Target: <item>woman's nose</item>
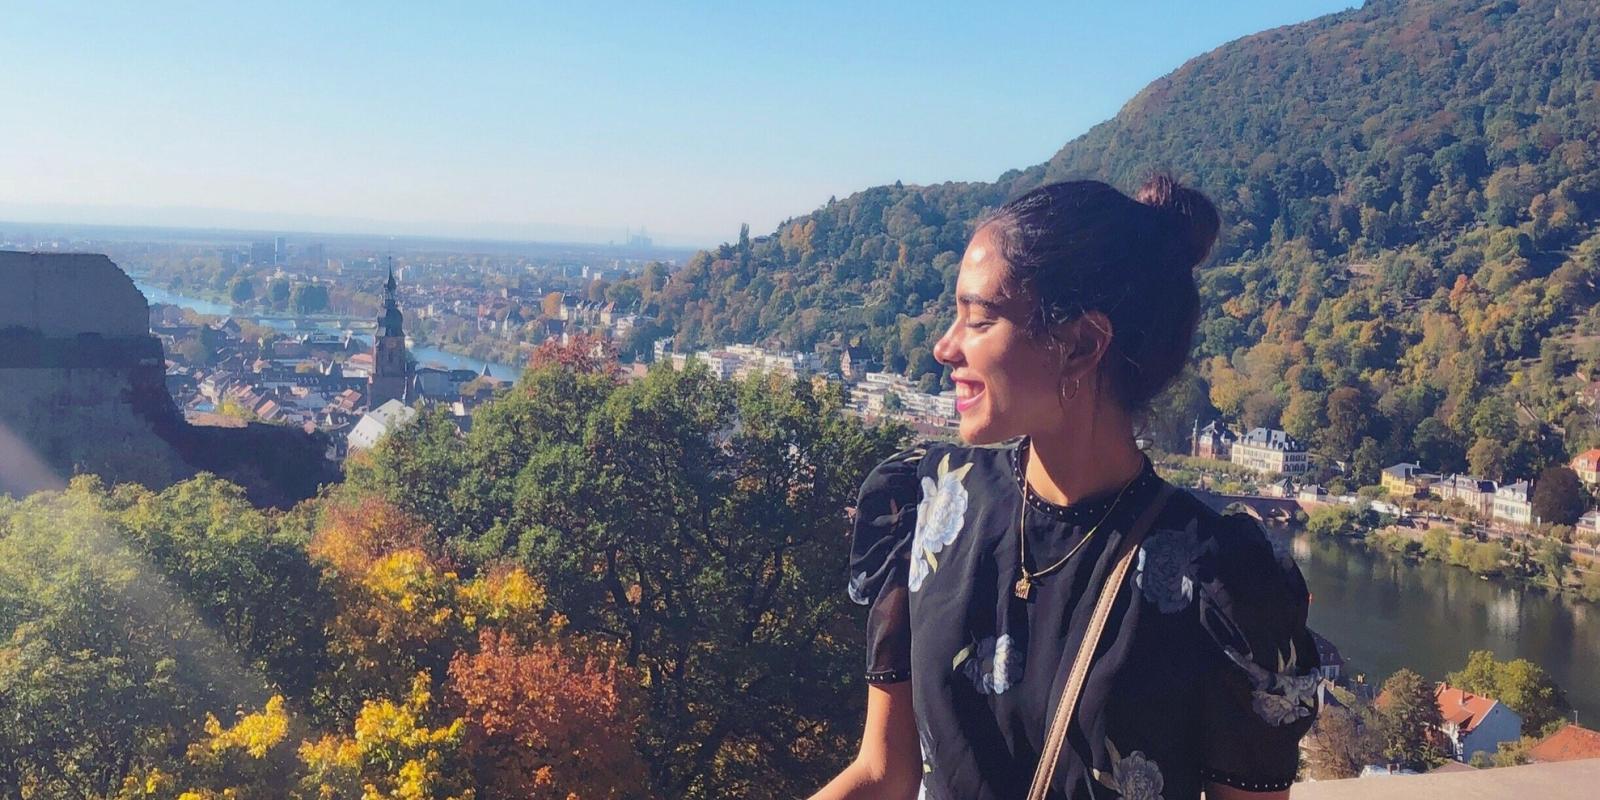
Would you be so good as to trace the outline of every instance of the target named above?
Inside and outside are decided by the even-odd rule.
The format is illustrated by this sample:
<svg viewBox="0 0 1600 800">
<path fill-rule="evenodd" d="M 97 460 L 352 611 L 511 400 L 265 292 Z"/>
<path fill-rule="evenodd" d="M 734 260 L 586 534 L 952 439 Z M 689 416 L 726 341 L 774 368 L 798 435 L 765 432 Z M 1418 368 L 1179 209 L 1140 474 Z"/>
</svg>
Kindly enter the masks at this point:
<svg viewBox="0 0 1600 800">
<path fill-rule="evenodd" d="M 956 342 L 956 327 L 953 323 L 934 345 L 933 356 L 940 364 L 950 367 L 956 366 L 960 356 L 959 348 Z"/>
</svg>

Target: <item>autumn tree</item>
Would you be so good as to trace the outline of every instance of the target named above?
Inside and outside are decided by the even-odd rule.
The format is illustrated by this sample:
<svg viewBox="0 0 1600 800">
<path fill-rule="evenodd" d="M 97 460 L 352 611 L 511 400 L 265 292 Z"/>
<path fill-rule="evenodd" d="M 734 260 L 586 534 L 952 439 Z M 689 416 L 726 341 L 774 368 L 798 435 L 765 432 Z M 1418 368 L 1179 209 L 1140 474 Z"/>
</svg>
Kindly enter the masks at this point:
<svg viewBox="0 0 1600 800">
<path fill-rule="evenodd" d="M 1329 705 L 1322 710 L 1306 739 L 1307 777 L 1316 780 L 1335 780 L 1358 777 L 1365 766 L 1375 763 L 1382 757 L 1383 744 L 1378 721 L 1363 709 Z"/>
<path fill-rule="evenodd" d="M 477 796 L 463 752 L 467 725 L 462 719 L 434 720 L 441 713 L 435 701 L 431 678 L 425 672 L 414 675 L 406 692 L 398 699 L 366 700 L 353 721 L 351 734 L 330 734 L 302 744 L 297 752 L 304 766 L 300 784 L 305 797 L 324 798 L 362 797 L 401 800 L 424 798 L 440 800 L 474 800 Z"/>
<path fill-rule="evenodd" d="M 552 642 L 524 643 L 507 634 L 484 631 L 475 653 L 459 652 L 450 665 L 449 690 L 469 727 L 465 752 L 473 764 L 476 784 L 486 797 L 570 799 L 636 798 L 648 795 L 645 765 L 631 744 L 641 720 L 635 677 L 605 647 L 585 656 L 575 646 Z"/>
<path fill-rule="evenodd" d="M 637 743 L 649 766 L 652 791 L 665 796 L 795 795 L 830 774 L 861 708 L 847 678 L 854 655 L 847 641 L 825 635 L 844 611 L 838 583 L 837 545 L 847 533 L 843 513 L 864 473 L 899 443 L 898 429 L 871 430 L 840 412 L 844 400 L 837 390 L 814 391 L 809 383 L 757 377 L 738 387 L 716 380 L 699 366 L 681 372 L 657 366 L 643 381 L 619 386 L 581 360 L 548 364 L 525 376 L 526 391 L 473 428 L 488 443 L 462 480 L 482 486 L 487 498 L 511 494 L 508 503 L 484 508 L 472 559 L 515 553 L 548 588 L 554 608 L 569 617 L 576 632 L 620 640 L 625 662 L 646 688 L 647 713 Z M 735 692 L 718 676 L 741 675 Z"/>
<path fill-rule="evenodd" d="M 1382 754 L 1386 758 L 1414 769 L 1425 770 L 1446 761 L 1438 740 L 1441 717 L 1435 698 L 1435 688 L 1415 672 L 1402 668 L 1385 681 L 1379 698 L 1380 720 L 1379 727 L 1383 741 Z"/>
</svg>

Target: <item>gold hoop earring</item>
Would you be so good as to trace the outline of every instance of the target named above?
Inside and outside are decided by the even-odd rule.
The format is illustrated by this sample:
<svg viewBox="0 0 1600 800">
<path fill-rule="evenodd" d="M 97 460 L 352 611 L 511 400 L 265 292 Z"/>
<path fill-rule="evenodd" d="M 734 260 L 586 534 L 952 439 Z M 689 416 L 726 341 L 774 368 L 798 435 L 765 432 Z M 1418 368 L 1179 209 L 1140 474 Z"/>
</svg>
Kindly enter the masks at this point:
<svg viewBox="0 0 1600 800">
<path fill-rule="evenodd" d="M 1067 398 L 1068 401 L 1074 400 L 1077 396 L 1081 387 L 1082 379 L 1080 375 L 1075 381 L 1073 389 L 1071 393 Z"/>
</svg>

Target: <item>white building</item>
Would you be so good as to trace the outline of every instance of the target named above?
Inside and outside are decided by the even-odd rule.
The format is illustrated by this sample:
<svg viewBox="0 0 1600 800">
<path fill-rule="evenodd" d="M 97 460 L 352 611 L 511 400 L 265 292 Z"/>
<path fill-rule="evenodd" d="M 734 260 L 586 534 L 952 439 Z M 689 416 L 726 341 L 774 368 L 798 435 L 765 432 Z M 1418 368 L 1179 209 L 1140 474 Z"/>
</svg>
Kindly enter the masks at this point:
<svg viewBox="0 0 1600 800">
<path fill-rule="evenodd" d="M 1493 515 L 1494 500 L 1497 488 L 1495 482 L 1470 476 L 1457 474 L 1447 476 L 1429 488 L 1443 500 L 1460 500 L 1485 518 Z"/>
<path fill-rule="evenodd" d="M 1575 526 L 1575 533 L 1591 536 L 1600 536 L 1600 509 L 1591 509 L 1579 518 Z"/>
<path fill-rule="evenodd" d="M 1254 428 L 1232 444 L 1230 455 L 1231 462 L 1266 474 L 1303 474 L 1309 470 L 1308 452 L 1305 446 L 1282 430 L 1262 428 Z"/>
<path fill-rule="evenodd" d="M 1527 481 L 1519 481 L 1514 483 L 1498 486 L 1493 501 L 1493 518 L 1498 522 L 1517 527 L 1532 527 L 1533 519 L 1531 503 L 1531 488 Z"/>
<path fill-rule="evenodd" d="M 868 372 L 851 390 L 851 405 L 857 412 L 873 416 L 896 415 L 942 425 L 958 424 L 954 391 L 933 394 L 920 391 L 911 381 L 897 374 L 884 372 Z"/>
<path fill-rule="evenodd" d="M 413 419 L 418 412 L 397 399 L 391 399 L 366 414 L 359 420 L 351 431 L 348 438 L 348 447 L 350 451 L 370 449 L 386 434 L 398 426 Z"/>
</svg>

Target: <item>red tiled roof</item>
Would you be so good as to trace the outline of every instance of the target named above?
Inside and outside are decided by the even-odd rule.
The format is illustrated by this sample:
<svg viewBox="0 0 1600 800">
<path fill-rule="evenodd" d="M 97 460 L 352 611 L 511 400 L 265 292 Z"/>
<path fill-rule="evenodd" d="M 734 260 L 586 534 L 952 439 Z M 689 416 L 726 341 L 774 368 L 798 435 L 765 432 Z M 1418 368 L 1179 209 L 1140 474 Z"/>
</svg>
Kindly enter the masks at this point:
<svg viewBox="0 0 1600 800">
<path fill-rule="evenodd" d="M 1529 758 L 1535 762 L 1553 762 L 1600 758 L 1600 732 L 1588 729 L 1575 724 L 1568 724 L 1536 744 L 1528 752 Z"/>
<path fill-rule="evenodd" d="M 1456 724 L 1462 734 L 1471 732 L 1493 708 L 1499 702 L 1491 698 L 1480 696 L 1450 686 L 1442 682 L 1436 686 L 1435 695 L 1443 722 Z"/>
<path fill-rule="evenodd" d="M 1579 454 L 1573 458 L 1571 464 L 1574 469 L 1594 469 L 1600 465 L 1600 448 L 1593 448 Z"/>
</svg>

